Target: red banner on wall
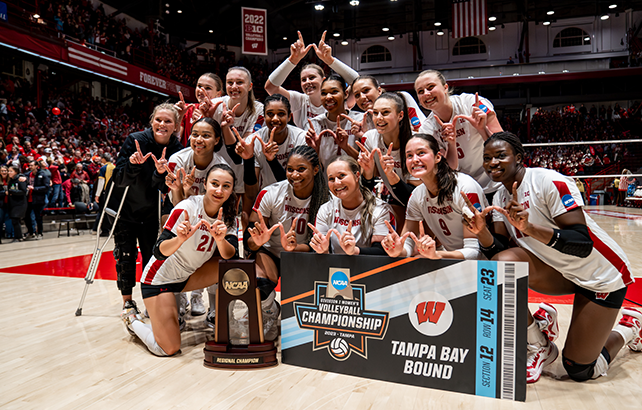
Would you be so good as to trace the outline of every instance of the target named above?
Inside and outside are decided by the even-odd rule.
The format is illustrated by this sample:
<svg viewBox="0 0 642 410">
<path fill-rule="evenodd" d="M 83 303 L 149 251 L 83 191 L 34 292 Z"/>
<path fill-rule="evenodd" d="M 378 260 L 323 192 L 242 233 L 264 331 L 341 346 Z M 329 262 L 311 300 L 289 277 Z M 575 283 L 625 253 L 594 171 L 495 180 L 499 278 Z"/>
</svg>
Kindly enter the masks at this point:
<svg viewBox="0 0 642 410">
<path fill-rule="evenodd" d="M 267 55 L 267 38 L 266 34 L 267 30 L 267 14 L 266 9 L 247 8 L 243 7 L 242 10 L 242 26 L 243 24 L 242 53 L 244 54 Z"/>
<path fill-rule="evenodd" d="M 180 90 L 188 101 L 195 96 L 193 87 L 182 84 L 150 71 L 84 46 L 68 41 L 62 46 L 0 25 L 0 44 L 18 50 L 69 66 L 129 84 L 138 87 L 171 96 L 177 97 Z"/>
</svg>

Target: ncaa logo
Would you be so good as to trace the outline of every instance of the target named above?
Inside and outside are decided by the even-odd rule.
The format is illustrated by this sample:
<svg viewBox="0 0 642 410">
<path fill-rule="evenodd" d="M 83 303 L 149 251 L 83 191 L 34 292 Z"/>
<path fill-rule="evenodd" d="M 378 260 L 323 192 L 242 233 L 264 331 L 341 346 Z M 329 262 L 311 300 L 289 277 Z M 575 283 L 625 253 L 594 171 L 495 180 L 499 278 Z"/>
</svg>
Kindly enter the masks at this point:
<svg viewBox="0 0 642 410">
<path fill-rule="evenodd" d="M 473 204 L 474 208 L 475 208 L 480 212 L 482 212 L 483 211 L 480 203 L 475 203 Z"/>
<path fill-rule="evenodd" d="M 348 286 L 349 282 L 348 276 L 343 272 L 342 271 L 338 271 L 333 274 L 331 279 L 331 283 L 334 288 L 339 291 L 344 289 Z"/>
<path fill-rule="evenodd" d="M 562 199 L 563 205 L 568 208 L 569 207 L 575 204 L 574 198 L 569 194 L 567 194 L 562 197 Z"/>
<path fill-rule="evenodd" d="M 452 307 L 447 298 L 440 294 L 435 292 L 422 292 L 413 298 L 408 307 L 408 314 L 410 321 L 417 331 L 427 336 L 438 336 L 444 333 L 451 327 L 454 315 Z"/>
<path fill-rule="evenodd" d="M 254 126 L 253 131 L 255 132 L 261 129 L 262 128 L 261 124 L 256 123 Z"/>
<path fill-rule="evenodd" d="M 413 117 L 410 118 L 411 124 L 415 127 L 419 125 L 420 123 L 420 121 L 418 117 L 413 116 Z"/>
</svg>

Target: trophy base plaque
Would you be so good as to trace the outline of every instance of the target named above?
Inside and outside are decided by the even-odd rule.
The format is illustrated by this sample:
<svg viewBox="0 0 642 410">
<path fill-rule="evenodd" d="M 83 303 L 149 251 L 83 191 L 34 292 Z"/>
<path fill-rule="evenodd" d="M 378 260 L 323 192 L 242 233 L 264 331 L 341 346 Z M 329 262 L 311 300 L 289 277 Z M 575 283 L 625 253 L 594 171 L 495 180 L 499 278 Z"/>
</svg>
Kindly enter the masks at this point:
<svg viewBox="0 0 642 410">
<path fill-rule="evenodd" d="M 205 357 L 204 366 L 214 368 L 239 369 L 246 369 L 270 367 L 278 365 L 277 354 L 277 350 L 273 342 L 269 342 L 245 345 L 230 345 L 226 343 L 217 343 L 214 341 L 210 341 L 205 344 L 204 353 Z"/>
</svg>

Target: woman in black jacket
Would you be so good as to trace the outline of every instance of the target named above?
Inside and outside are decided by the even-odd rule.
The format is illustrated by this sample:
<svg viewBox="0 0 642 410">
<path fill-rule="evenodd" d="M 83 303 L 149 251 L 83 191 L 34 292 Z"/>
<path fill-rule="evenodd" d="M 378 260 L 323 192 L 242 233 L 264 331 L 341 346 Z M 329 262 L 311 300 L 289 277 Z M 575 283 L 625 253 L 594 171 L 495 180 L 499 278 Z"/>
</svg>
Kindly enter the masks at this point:
<svg viewBox="0 0 642 410">
<path fill-rule="evenodd" d="M 137 243 L 142 255 L 142 266 L 146 266 L 151 257 L 158 234 L 160 197 L 159 192 L 168 192 L 165 183 L 167 158 L 183 148 L 174 133 L 178 128 L 178 113 L 172 104 L 164 103 L 155 107 L 150 119 L 151 127 L 143 131 L 130 134 L 123 143 L 112 178 L 115 185 L 108 208 L 117 210 L 124 192 L 125 187 L 129 187 L 114 234 L 117 281 L 117 285 L 123 296 L 123 309 L 137 308 L 132 298 L 132 292 L 136 282 L 136 261 L 138 253 Z"/>
<path fill-rule="evenodd" d="M 12 242 L 20 241 L 20 243 L 23 239 L 21 227 L 21 219 L 25 216 L 27 208 L 27 185 L 26 181 L 20 181 L 20 169 L 16 166 L 10 166 L 8 175 L 10 179 L 8 184 L 9 206 L 9 213 L 14 230 L 14 239 Z"/>
</svg>

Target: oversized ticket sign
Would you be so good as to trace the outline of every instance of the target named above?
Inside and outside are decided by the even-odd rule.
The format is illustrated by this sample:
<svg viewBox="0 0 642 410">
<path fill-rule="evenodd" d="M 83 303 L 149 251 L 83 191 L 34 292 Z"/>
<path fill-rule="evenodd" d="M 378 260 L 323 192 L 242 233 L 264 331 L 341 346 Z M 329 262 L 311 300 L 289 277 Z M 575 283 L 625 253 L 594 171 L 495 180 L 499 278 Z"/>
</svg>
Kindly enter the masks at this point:
<svg viewBox="0 0 642 410">
<path fill-rule="evenodd" d="M 526 348 L 528 267 L 526 263 L 484 261 L 432 260 L 413 258 L 395 259 L 378 256 L 321 255 L 283 252 L 281 260 L 282 286 L 282 362 L 288 364 L 368 378 L 496 398 L 524 401 L 526 393 Z"/>
<path fill-rule="evenodd" d="M 242 37 L 242 53 L 246 54 L 267 55 L 267 16 L 266 9 L 259 9 L 242 7 L 242 24 L 243 28 Z"/>
</svg>

